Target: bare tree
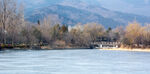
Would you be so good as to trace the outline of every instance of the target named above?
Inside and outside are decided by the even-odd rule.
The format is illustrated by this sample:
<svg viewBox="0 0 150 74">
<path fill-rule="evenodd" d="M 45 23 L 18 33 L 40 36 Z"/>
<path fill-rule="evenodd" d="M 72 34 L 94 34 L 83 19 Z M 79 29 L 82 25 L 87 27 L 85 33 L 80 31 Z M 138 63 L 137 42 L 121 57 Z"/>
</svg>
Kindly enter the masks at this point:
<svg viewBox="0 0 150 74">
<path fill-rule="evenodd" d="M 141 40 L 142 38 L 141 37 L 143 34 L 144 29 L 140 24 L 135 21 L 132 23 L 128 23 L 130 24 L 126 27 L 126 31 L 125 38 L 129 39 L 128 40 L 130 45 L 135 45 L 136 43 L 138 47 L 140 43 L 141 45 Z"/>
<path fill-rule="evenodd" d="M 143 41 L 142 41 L 144 45 L 150 47 L 150 24 L 146 24 L 148 25 L 144 26 L 143 39 Z"/>
<path fill-rule="evenodd" d="M 85 32 L 89 34 L 92 41 L 93 42 L 95 42 L 96 41 L 98 37 L 102 36 L 102 35 L 104 32 L 104 28 L 101 24 L 91 23 L 87 23 L 89 24 L 85 24 L 84 27 L 84 31 L 82 32 Z"/>
<path fill-rule="evenodd" d="M 0 21 L 2 25 L 3 40 L 3 43 L 7 43 L 7 39 L 11 40 L 12 44 L 13 43 L 16 37 L 15 36 L 17 33 L 18 35 L 17 31 L 20 24 L 19 25 L 19 20 L 22 19 L 18 16 L 20 16 L 19 13 L 20 13 L 17 8 L 17 4 L 15 0 L 0 0 L 0 15 L 2 18 L 1 17 Z M 7 36 L 9 33 L 9 37 L 11 34 L 11 36 L 9 39 Z"/>
</svg>

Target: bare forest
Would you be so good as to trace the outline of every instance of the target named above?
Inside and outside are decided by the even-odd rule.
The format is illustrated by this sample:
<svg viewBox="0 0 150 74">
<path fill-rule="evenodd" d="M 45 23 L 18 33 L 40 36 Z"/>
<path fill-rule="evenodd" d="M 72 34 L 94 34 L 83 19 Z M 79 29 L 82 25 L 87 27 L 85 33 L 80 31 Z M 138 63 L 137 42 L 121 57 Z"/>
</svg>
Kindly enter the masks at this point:
<svg viewBox="0 0 150 74">
<path fill-rule="evenodd" d="M 49 17 L 49 16 L 46 17 L 42 20 L 37 21 L 37 23 L 32 23 L 25 20 L 24 15 L 24 7 L 23 5 L 19 5 L 19 7 L 16 3 L 15 0 L 0 0 L 0 44 L 3 45 L 7 44 L 16 45 L 30 45 L 28 46 L 36 45 L 43 46 L 47 45 L 51 47 L 89 47 L 92 43 L 97 41 L 98 38 L 106 38 L 106 40 L 104 41 L 111 42 L 121 42 L 120 47 L 129 47 L 146 48 L 150 47 L 150 24 L 144 24 L 144 26 L 141 24 L 135 21 L 131 22 L 125 26 L 119 26 L 116 28 L 111 28 L 105 29 L 103 26 L 103 24 L 91 23 L 84 24 L 80 24 L 80 22 L 74 26 L 70 26 L 66 24 L 60 24 L 59 21 L 52 21 L 53 17 Z M 55 23 L 55 24 L 52 23 L 56 22 Z"/>
</svg>

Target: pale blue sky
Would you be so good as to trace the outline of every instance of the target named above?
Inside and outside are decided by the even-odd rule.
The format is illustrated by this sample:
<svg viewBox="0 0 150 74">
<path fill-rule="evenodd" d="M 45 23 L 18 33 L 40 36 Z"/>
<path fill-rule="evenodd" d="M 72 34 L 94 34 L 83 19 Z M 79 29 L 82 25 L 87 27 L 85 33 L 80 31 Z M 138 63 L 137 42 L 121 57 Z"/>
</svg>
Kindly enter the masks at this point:
<svg viewBox="0 0 150 74">
<path fill-rule="evenodd" d="M 103 7 L 113 10 L 125 12 L 138 14 L 148 16 L 146 15 L 150 16 L 149 12 L 150 14 L 150 0 L 99 0 L 99 1 Z"/>
</svg>

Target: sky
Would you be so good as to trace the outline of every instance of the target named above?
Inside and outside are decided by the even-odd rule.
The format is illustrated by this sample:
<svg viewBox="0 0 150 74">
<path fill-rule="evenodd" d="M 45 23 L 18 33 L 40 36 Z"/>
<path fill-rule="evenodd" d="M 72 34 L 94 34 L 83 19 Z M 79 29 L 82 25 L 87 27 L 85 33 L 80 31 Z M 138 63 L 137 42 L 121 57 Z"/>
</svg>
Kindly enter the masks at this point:
<svg viewBox="0 0 150 74">
<path fill-rule="evenodd" d="M 128 13 L 132 13 L 141 15 L 150 16 L 149 12 L 150 14 L 150 0 L 99 0 L 100 4 L 104 7 L 111 10 L 119 11 Z"/>
</svg>

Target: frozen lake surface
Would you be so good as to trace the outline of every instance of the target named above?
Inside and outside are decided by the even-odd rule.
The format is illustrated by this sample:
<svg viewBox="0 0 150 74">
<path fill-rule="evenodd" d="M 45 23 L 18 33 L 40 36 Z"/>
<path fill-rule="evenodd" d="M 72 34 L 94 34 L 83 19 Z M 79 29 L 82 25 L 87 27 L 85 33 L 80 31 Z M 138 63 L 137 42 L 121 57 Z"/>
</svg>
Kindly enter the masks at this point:
<svg viewBox="0 0 150 74">
<path fill-rule="evenodd" d="M 0 74 L 150 74 L 150 53 L 144 52 L 132 52 L 116 51 L 96 50 L 97 49 L 93 50 L 92 49 L 90 50 L 18 50 L 10 50 L 0 51 Z"/>
</svg>

